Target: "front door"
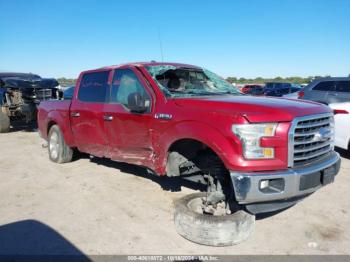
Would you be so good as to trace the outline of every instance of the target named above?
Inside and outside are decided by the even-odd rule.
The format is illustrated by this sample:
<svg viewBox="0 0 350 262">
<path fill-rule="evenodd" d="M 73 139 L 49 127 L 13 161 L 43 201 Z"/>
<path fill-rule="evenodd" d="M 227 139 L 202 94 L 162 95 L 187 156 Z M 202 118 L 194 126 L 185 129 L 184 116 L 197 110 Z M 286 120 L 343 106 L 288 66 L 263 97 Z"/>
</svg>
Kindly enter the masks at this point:
<svg viewBox="0 0 350 262">
<path fill-rule="evenodd" d="M 101 157 L 106 156 L 108 148 L 108 140 L 106 133 L 104 115 L 104 111 L 107 104 L 110 90 L 109 84 L 108 82 L 110 71 L 95 71 L 97 72 L 85 73 L 80 81 L 78 92 L 72 102 L 70 113 L 71 125 L 74 138 L 76 145 L 80 151 Z"/>
<path fill-rule="evenodd" d="M 109 104 L 105 111 L 105 117 L 108 130 L 109 158 L 116 160 L 141 165 L 152 166 L 153 149 L 151 137 L 151 127 L 153 119 L 151 113 L 152 105 L 151 90 L 147 85 L 140 73 L 135 68 L 115 69 L 112 80 Z M 128 97 L 134 93 L 139 93 L 147 109 L 144 113 L 132 113 L 128 107 Z"/>
</svg>

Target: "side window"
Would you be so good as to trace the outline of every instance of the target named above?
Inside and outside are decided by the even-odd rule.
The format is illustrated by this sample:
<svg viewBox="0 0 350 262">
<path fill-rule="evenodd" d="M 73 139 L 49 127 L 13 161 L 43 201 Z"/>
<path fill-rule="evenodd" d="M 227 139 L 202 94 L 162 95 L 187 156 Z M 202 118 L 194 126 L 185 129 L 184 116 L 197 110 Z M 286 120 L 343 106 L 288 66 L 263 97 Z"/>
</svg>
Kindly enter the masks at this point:
<svg viewBox="0 0 350 262">
<path fill-rule="evenodd" d="M 80 85 L 78 95 L 78 99 L 81 101 L 85 102 L 106 103 L 108 99 L 109 88 L 108 81 L 109 71 L 103 71 L 101 72 L 87 73 L 83 75 Z"/>
<path fill-rule="evenodd" d="M 339 92 L 345 92 L 350 93 L 350 81 L 338 81 L 336 87 L 336 91 Z"/>
<path fill-rule="evenodd" d="M 323 81 L 325 82 L 321 82 L 316 85 L 313 89 L 313 90 L 322 91 L 334 91 L 335 86 L 335 82 L 333 81 Z"/>
<path fill-rule="evenodd" d="M 135 93 L 139 93 L 143 99 L 144 105 L 150 109 L 151 101 L 149 94 L 146 91 L 144 87 L 134 72 L 130 69 L 120 69 L 115 71 L 113 78 L 111 89 L 111 93 L 110 100 L 111 103 L 118 103 L 128 107 L 128 98 L 130 94 Z"/>
</svg>

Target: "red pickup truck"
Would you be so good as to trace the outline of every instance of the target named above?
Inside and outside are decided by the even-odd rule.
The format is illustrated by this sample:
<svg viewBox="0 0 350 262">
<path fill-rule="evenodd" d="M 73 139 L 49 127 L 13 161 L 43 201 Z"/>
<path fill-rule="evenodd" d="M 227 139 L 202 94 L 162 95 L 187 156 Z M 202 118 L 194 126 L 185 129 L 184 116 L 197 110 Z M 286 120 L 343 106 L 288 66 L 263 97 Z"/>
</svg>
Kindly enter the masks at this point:
<svg viewBox="0 0 350 262">
<path fill-rule="evenodd" d="M 340 157 L 334 150 L 334 128 L 333 113 L 329 107 L 317 103 L 278 98 L 244 96 L 238 92 L 232 85 L 208 70 L 192 65 L 173 63 L 143 62 L 113 66 L 82 72 L 79 77 L 71 100 L 41 102 L 38 111 L 38 125 L 41 136 L 48 141 L 49 158 L 56 163 L 70 162 L 75 149 L 95 156 L 144 166 L 161 176 L 180 177 L 208 185 L 208 203 L 215 207 L 221 201 L 230 201 L 254 214 L 282 209 L 292 205 L 323 186 L 332 182 L 340 167 Z"/>
</svg>

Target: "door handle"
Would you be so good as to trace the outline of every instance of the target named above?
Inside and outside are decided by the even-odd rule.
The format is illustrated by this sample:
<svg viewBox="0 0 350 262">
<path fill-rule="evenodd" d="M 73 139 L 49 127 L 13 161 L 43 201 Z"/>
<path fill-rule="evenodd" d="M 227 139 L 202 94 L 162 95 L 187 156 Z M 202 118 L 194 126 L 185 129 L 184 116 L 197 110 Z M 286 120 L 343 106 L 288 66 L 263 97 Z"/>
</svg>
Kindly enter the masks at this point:
<svg viewBox="0 0 350 262">
<path fill-rule="evenodd" d="M 103 119 L 106 121 L 112 121 L 113 120 L 113 116 L 109 115 L 105 115 L 104 117 L 103 115 Z"/>
<path fill-rule="evenodd" d="M 80 117 L 80 113 L 78 112 L 72 112 L 71 115 L 73 117 Z"/>
</svg>

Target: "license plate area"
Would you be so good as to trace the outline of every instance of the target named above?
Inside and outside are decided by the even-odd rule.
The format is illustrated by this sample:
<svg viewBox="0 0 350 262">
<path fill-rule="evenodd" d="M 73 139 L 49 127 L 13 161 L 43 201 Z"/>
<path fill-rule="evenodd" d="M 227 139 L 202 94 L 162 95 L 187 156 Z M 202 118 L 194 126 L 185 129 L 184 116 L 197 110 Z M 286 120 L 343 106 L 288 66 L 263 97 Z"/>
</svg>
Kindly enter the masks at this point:
<svg viewBox="0 0 350 262">
<path fill-rule="evenodd" d="M 309 174 L 301 176 L 300 179 L 299 190 L 302 191 L 318 187 L 322 185 L 326 185 L 331 183 L 334 182 L 335 176 L 337 174 L 338 170 L 339 169 L 337 164 L 335 164 L 323 170 Z"/>
<path fill-rule="evenodd" d="M 322 184 L 325 185 L 329 184 L 335 181 L 334 180 L 334 179 L 337 172 L 336 167 L 337 166 L 333 165 L 325 169 L 320 173 L 322 173 L 321 180 Z"/>
</svg>

